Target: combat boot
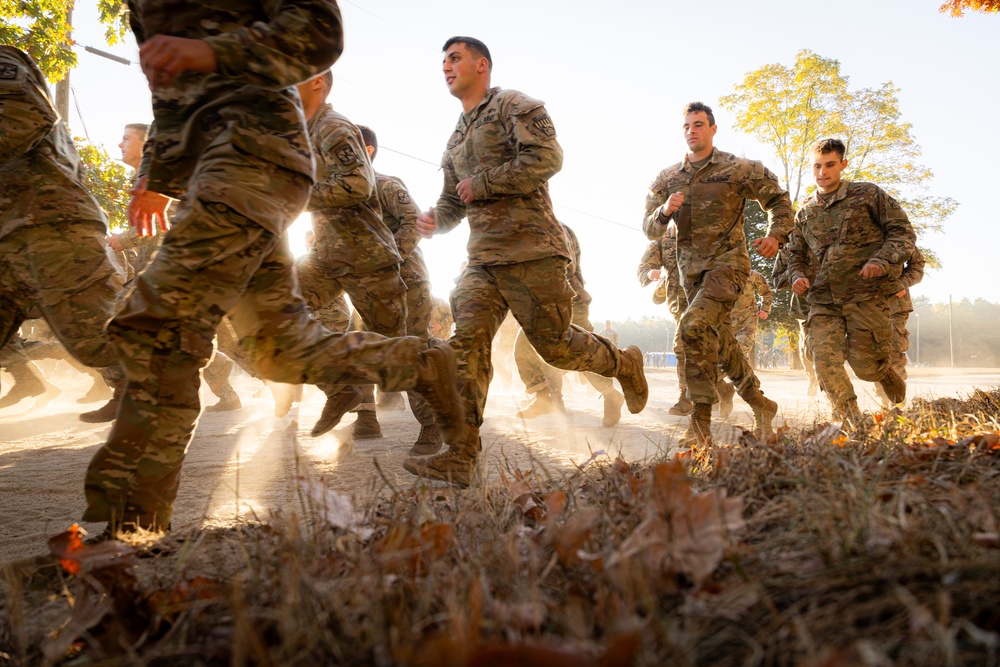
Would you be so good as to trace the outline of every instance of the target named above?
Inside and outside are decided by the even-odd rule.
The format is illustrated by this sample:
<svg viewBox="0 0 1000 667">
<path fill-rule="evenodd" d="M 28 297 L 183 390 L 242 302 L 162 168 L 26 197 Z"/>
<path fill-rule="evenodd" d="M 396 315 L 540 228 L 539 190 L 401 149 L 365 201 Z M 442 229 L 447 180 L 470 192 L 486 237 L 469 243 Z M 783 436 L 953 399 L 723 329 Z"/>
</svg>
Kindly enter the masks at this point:
<svg viewBox="0 0 1000 667">
<path fill-rule="evenodd" d="M 621 415 L 621 409 L 625 400 L 623 394 L 611 388 L 607 393 L 603 395 L 604 405 L 604 412 L 602 424 L 605 427 L 613 427 L 620 421 Z"/>
<path fill-rule="evenodd" d="M 78 403 L 83 404 L 88 404 L 107 400 L 112 397 L 113 392 L 103 380 L 102 376 L 98 375 L 94 378 L 89 391 L 75 401 Z"/>
<path fill-rule="evenodd" d="M 531 402 L 524 408 L 515 414 L 519 419 L 532 419 L 544 415 L 560 412 L 564 412 L 564 406 L 562 402 L 561 396 L 556 397 L 547 389 L 532 394 Z"/>
<path fill-rule="evenodd" d="M 318 420 L 311 431 L 311 435 L 315 437 L 326 433 L 337 425 L 345 414 L 362 403 L 364 399 L 360 389 L 352 385 L 342 385 L 334 394 L 327 394 L 327 401 Z"/>
<path fill-rule="evenodd" d="M 418 438 L 407 454 L 411 456 L 428 456 L 437 453 L 441 448 L 443 444 L 443 440 L 439 428 L 434 424 L 427 426 L 422 425 Z"/>
<path fill-rule="evenodd" d="M 814 377 L 810 377 L 807 392 L 808 397 L 814 397 L 818 392 L 819 387 L 818 380 Z"/>
<path fill-rule="evenodd" d="M 887 367 L 885 373 L 878 383 L 882 388 L 891 403 L 898 404 L 905 402 L 906 396 L 906 383 L 894 369 Z"/>
<path fill-rule="evenodd" d="M 359 410 L 357 413 L 357 419 L 353 426 L 352 433 L 353 439 L 375 439 L 383 437 L 375 410 Z"/>
<path fill-rule="evenodd" d="M 644 374 L 643 361 L 643 354 L 637 346 L 633 345 L 620 351 L 618 368 L 615 376 L 621 385 L 624 393 L 624 397 L 629 411 L 634 414 L 641 412 L 645 406 L 648 398 L 648 385 Z"/>
<path fill-rule="evenodd" d="M 733 409 L 734 396 L 736 392 L 734 385 L 730 382 L 722 381 L 719 385 L 720 404 L 719 402 L 720 417 L 724 420 L 732 413 Z"/>
<path fill-rule="evenodd" d="M 6 395 L 0 401 L 0 409 L 12 406 L 24 399 L 42 395 L 47 392 L 47 382 L 31 368 L 34 364 L 27 362 L 9 366 L 5 369 L 14 377 L 14 383 Z M 58 388 L 48 385 L 58 393 Z"/>
<path fill-rule="evenodd" d="M 758 440 L 765 441 L 773 435 L 772 423 L 777 414 L 778 408 L 777 403 L 767 398 L 759 391 L 757 397 L 749 404 L 753 411 L 754 421 L 754 435 Z"/>
<path fill-rule="evenodd" d="M 231 388 L 222 394 L 219 401 L 215 404 L 206 408 L 205 412 L 219 412 L 230 411 L 242 408 L 242 404 L 239 396 L 234 389 Z"/>
<path fill-rule="evenodd" d="M 449 441 L 448 450 L 429 458 L 406 458 L 402 465 L 407 471 L 426 479 L 444 481 L 460 487 L 468 487 L 475 481 L 478 472 L 477 463 L 482 446 L 478 427 L 465 424 L 466 432 L 458 441 Z"/>
<path fill-rule="evenodd" d="M 79 417 L 80 420 L 87 423 L 100 423 L 114 420 L 117 415 L 125 385 L 125 380 L 121 380 L 119 384 L 114 389 L 112 398 L 102 407 L 92 411 L 82 413 Z"/>
<path fill-rule="evenodd" d="M 383 392 L 379 391 L 377 402 L 378 410 L 383 412 L 388 411 L 402 411 L 406 410 L 406 404 L 402 392 Z"/>
<path fill-rule="evenodd" d="M 691 414 L 695 405 L 686 395 L 686 387 L 682 386 L 679 389 L 679 394 L 677 402 L 668 410 L 669 414 L 677 416 L 687 416 Z"/>
<path fill-rule="evenodd" d="M 694 403 L 690 417 L 689 426 L 679 442 L 679 446 L 689 448 L 712 446 L 711 421 L 712 405 L 707 403 Z"/>
<path fill-rule="evenodd" d="M 301 399 L 301 385 L 295 385 L 266 381 L 266 385 L 270 388 L 274 402 L 274 416 L 280 418 L 286 416 L 295 401 Z"/>
<path fill-rule="evenodd" d="M 427 341 L 427 348 L 420 352 L 418 364 L 418 379 L 414 390 L 425 400 L 432 411 L 445 441 L 449 443 L 456 442 L 465 435 L 466 425 L 464 421 L 464 405 L 458 391 L 457 365 L 454 351 L 447 343 L 438 339 L 432 338 Z"/>
</svg>

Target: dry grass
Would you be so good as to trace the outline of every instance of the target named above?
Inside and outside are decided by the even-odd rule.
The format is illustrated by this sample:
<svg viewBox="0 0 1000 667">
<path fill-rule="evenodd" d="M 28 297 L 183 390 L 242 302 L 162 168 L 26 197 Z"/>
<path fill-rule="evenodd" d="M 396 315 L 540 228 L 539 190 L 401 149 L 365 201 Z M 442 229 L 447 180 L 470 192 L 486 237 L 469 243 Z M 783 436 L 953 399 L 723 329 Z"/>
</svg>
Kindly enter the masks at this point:
<svg viewBox="0 0 1000 667">
<path fill-rule="evenodd" d="M 1000 549 L 996 523 L 1000 497 L 1000 392 L 977 392 L 967 400 L 941 400 L 875 418 L 846 435 L 827 423 L 797 432 L 785 431 L 766 445 L 748 440 L 641 465 L 620 461 L 592 463 L 569 475 L 506 470 L 497 483 L 469 491 L 420 487 L 375 496 L 354 511 L 318 480 L 302 481 L 300 512 L 253 524 L 167 537 L 151 547 L 138 540 L 133 554 L 68 548 L 82 572 L 71 575 L 52 558 L 6 564 L 0 603 L 0 664 L 66 664 L 455 665 L 984 665 L 995 664 L 1000 642 Z"/>
</svg>

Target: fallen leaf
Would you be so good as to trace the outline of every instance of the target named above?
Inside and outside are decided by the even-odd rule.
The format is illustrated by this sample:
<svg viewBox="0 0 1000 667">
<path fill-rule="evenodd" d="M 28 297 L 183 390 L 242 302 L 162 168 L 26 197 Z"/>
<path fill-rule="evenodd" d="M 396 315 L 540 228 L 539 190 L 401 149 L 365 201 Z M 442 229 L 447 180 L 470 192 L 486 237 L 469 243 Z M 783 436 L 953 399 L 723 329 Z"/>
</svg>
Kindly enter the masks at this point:
<svg viewBox="0 0 1000 667">
<path fill-rule="evenodd" d="M 70 574 L 77 575 L 85 570 L 94 571 L 109 567 L 127 566 L 136 563 L 132 557 L 136 552 L 135 548 L 116 540 L 109 540 L 91 545 L 84 544 L 82 529 L 74 523 L 68 530 L 49 539 L 48 544 L 51 553 L 58 558 L 64 569 Z"/>
</svg>

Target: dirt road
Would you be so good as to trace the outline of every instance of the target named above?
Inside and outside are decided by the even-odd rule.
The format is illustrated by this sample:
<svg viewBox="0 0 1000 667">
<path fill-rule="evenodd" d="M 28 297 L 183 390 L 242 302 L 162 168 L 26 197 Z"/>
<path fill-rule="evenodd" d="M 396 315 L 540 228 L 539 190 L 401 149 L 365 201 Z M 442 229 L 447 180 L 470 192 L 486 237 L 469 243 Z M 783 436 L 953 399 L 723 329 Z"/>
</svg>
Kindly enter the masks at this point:
<svg viewBox="0 0 1000 667">
<path fill-rule="evenodd" d="M 273 400 L 257 381 L 240 374 L 233 382 L 245 400 L 243 409 L 225 413 L 204 413 L 189 450 L 174 519 L 175 530 L 198 523 L 223 524 L 256 516 L 264 520 L 274 511 L 296 511 L 296 474 L 324 478 L 336 489 L 361 501 L 391 486 L 407 487 L 416 481 L 400 464 L 420 428 L 407 411 L 380 414 L 384 438 L 352 442 L 350 416 L 333 432 L 315 440 L 307 434 L 322 408 L 323 396 L 314 388 L 306 393 L 305 401 L 282 419 L 272 417 Z M 86 466 L 98 445 L 106 438 L 110 425 L 86 425 L 76 418 L 82 410 L 96 408 L 75 403 L 89 383 L 62 363 L 46 367 L 47 374 L 65 390 L 43 408 L 35 398 L 0 412 L 0 561 L 44 552 L 46 539 L 77 521 L 83 510 L 82 482 Z M 523 386 L 515 379 L 507 388 L 497 379 L 493 385 L 482 435 L 489 475 L 496 475 L 500 466 L 536 469 L 536 473 L 558 475 L 587 460 L 594 451 L 635 461 L 671 449 L 687 420 L 666 414 L 676 397 L 676 378 L 672 369 L 649 370 L 650 401 L 641 415 L 625 415 L 615 429 L 601 427 L 603 404 L 573 373 L 565 381 L 566 413 L 523 422 L 514 416 L 523 397 Z M 1000 385 L 1000 369 L 912 369 L 909 396 L 933 397 L 962 395 Z M 780 419 L 801 423 L 824 417 L 827 411 L 825 399 L 807 397 L 805 376 L 785 370 L 764 370 L 759 373 L 765 392 L 780 403 Z M 749 426 L 752 420 L 747 406 L 738 399 L 732 417 L 715 425 L 716 440 L 732 439 L 735 426 Z M 861 407 L 877 407 L 870 385 L 866 385 Z M 217 399 L 203 388 L 203 402 L 209 406 Z M 4 389 L 10 387 L 10 376 L 2 376 Z M 83 524 L 88 530 L 100 530 L 104 526 Z"/>
</svg>

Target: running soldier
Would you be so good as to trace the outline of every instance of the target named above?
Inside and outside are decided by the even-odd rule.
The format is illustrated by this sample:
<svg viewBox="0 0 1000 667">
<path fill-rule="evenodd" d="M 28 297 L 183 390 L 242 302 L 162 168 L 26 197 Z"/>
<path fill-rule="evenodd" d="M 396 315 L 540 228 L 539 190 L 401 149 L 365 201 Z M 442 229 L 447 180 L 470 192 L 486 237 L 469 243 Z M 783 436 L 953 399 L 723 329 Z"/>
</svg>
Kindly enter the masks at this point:
<svg viewBox="0 0 1000 667">
<path fill-rule="evenodd" d="M 561 169 L 562 155 L 553 124 L 542 103 L 516 91 L 490 87 L 492 59 L 485 44 L 470 37 L 452 37 L 444 46 L 443 72 L 448 90 L 462 102 L 463 111 L 442 160 L 444 184 L 437 206 L 420 215 L 417 227 L 424 236 L 450 231 L 467 217 L 470 227 L 468 266 L 460 277 L 452 302 L 457 331 L 451 340 L 459 359 L 460 389 L 466 407 L 467 435 L 461 441 L 449 444 L 449 451 L 428 459 L 408 458 L 403 467 L 418 475 L 468 485 L 472 480 L 481 447 L 479 434 L 491 376 L 491 343 L 498 328 L 509 310 L 520 323 L 529 341 L 548 363 L 565 370 L 589 371 L 620 380 L 630 412 L 642 411 L 648 395 L 639 348 L 633 346 L 622 352 L 609 341 L 571 324 L 573 294 L 566 277 L 571 258 L 562 229 L 553 212 L 546 182 Z"/>
<path fill-rule="evenodd" d="M 777 413 L 777 404 L 765 397 L 752 368 L 741 353 L 731 328 L 731 311 L 745 285 L 751 268 L 743 228 L 746 199 L 754 198 L 769 215 L 768 235 L 752 244 L 763 257 L 773 257 L 787 237 L 792 225 L 792 209 L 788 194 L 779 185 L 775 176 L 760 163 L 717 150 L 713 145 L 717 128 L 711 108 L 697 101 L 685 107 L 683 129 L 689 151 L 681 162 L 662 171 L 651 186 L 646 199 L 644 230 L 652 241 L 661 238 L 670 226 L 676 227 L 678 267 L 689 304 L 680 321 L 681 337 L 685 347 L 685 374 L 693 409 L 690 426 L 681 442 L 686 445 L 711 443 L 711 409 L 717 398 L 718 365 L 722 366 L 738 392 L 753 410 L 755 436 L 766 439 L 772 432 L 772 422 Z"/>
<path fill-rule="evenodd" d="M 843 180 L 842 172 L 847 166 L 844 143 L 837 139 L 822 139 L 812 146 L 812 167 L 818 191 L 806 198 L 796 215 L 794 232 L 788 247 L 788 269 L 794 293 L 805 297 L 809 307 L 807 330 L 821 389 L 829 395 L 837 419 L 855 423 L 860 415 L 854 388 L 844 368 L 845 358 L 860 379 L 879 383 L 892 403 L 905 401 L 906 384 L 892 366 L 892 327 L 889 296 L 902 290 L 899 277 L 904 262 L 913 254 L 915 235 L 906 215 L 896 201 L 875 184 Z M 810 263 L 816 267 L 814 280 L 808 277 Z"/>
</svg>

